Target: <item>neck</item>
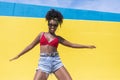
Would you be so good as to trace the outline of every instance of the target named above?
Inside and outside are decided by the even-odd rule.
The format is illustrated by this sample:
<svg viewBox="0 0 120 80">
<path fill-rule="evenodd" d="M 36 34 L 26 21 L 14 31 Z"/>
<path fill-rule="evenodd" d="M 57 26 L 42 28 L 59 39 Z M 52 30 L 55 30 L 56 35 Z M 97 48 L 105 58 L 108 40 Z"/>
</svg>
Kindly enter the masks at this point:
<svg viewBox="0 0 120 80">
<path fill-rule="evenodd" d="M 49 32 L 50 34 L 55 36 L 55 33 Z"/>
</svg>

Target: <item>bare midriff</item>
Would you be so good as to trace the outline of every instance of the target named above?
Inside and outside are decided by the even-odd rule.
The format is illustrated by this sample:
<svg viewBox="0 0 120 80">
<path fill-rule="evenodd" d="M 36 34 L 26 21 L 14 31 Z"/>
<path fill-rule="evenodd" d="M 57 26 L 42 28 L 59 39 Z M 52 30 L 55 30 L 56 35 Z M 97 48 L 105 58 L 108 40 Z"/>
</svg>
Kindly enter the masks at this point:
<svg viewBox="0 0 120 80">
<path fill-rule="evenodd" d="M 50 54 L 56 52 L 57 52 L 57 48 L 49 45 L 43 45 L 41 46 L 40 47 L 40 53 L 45 53 Z"/>
</svg>

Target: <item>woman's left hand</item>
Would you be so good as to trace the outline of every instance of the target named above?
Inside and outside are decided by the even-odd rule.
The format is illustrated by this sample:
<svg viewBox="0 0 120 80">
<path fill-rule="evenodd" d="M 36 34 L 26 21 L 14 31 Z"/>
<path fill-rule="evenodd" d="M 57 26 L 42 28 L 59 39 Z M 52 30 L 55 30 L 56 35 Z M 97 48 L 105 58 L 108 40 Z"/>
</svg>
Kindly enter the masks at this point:
<svg viewBox="0 0 120 80">
<path fill-rule="evenodd" d="M 93 45 L 89 45 L 91 46 L 88 46 L 88 48 L 92 49 L 97 47 Z"/>
</svg>

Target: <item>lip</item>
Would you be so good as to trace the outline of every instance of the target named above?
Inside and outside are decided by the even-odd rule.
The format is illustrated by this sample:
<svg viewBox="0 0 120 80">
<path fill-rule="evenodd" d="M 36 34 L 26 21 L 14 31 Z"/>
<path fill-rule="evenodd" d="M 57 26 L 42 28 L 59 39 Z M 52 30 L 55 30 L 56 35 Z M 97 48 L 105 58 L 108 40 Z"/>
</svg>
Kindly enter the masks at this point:
<svg viewBox="0 0 120 80">
<path fill-rule="evenodd" d="M 56 30 L 54 29 L 49 29 L 52 30 Z"/>
<path fill-rule="evenodd" d="M 52 29 L 52 31 L 56 29 L 52 28 L 50 28 L 51 31 Z"/>
<path fill-rule="evenodd" d="M 56 29 L 54 28 L 49 28 L 52 29 Z"/>
</svg>

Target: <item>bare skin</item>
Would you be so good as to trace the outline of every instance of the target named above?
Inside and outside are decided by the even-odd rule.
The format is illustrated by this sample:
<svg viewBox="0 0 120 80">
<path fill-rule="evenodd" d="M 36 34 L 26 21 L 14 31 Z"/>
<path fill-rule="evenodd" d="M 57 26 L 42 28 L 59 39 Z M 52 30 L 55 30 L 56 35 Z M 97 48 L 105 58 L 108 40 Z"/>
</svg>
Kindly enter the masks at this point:
<svg viewBox="0 0 120 80">
<path fill-rule="evenodd" d="M 84 45 L 72 43 L 66 40 L 60 36 L 57 36 L 55 33 L 55 32 L 57 28 L 58 23 L 54 20 L 50 20 L 49 23 L 53 25 L 51 26 L 49 26 L 49 31 L 44 34 L 47 40 L 50 41 L 54 39 L 56 36 L 59 40 L 59 43 L 65 46 L 75 48 L 91 48 L 89 49 L 97 48 L 93 45 Z M 32 43 L 27 46 L 24 50 L 15 57 L 9 60 L 11 61 L 17 59 L 21 56 L 29 51 L 33 48 L 38 44 L 39 44 L 39 43 L 41 36 L 43 33 L 41 32 L 33 41 Z M 66 70 L 64 66 L 61 67 L 55 72 L 54 73 L 58 80 L 72 80 L 71 76 L 70 75 L 67 70 Z M 45 53 L 49 54 L 53 52 L 57 52 L 57 48 L 55 47 L 54 47 L 47 45 L 42 46 L 44 45 L 40 46 L 40 53 Z M 35 75 L 34 80 L 47 80 L 47 79 L 49 75 L 50 74 L 48 74 L 44 72 L 41 71 L 43 70 L 37 70 Z"/>
<path fill-rule="evenodd" d="M 36 71 L 36 73 L 34 77 L 34 80 L 47 80 L 47 79 L 49 75 L 44 72 L 40 71 L 42 70 L 37 70 L 39 71 Z"/>
</svg>

